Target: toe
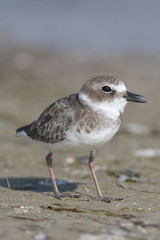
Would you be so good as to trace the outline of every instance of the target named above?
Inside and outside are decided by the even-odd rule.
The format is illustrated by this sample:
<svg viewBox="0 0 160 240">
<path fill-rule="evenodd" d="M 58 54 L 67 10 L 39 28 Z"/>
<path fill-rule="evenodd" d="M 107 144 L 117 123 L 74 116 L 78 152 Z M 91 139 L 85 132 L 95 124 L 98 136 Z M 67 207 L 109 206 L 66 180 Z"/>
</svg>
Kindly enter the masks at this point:
<svg viewBox="0 0 160 240">
<path fill-rule="evenodd" d="M 101 201 L 106 203 L 110 203 L 111 201 L 111 199 L 107 197 L 102 197 Z"/>
<path fill-rule="evenodd" d="M 55 198 L 59 200 L 61 199 L 61 195 L 59 194 L 55 194 Z"/>
<path fill-rule="evenodd" d="M 124 199 L 122 198 L 115 198 L 105 197 L 101 196 L 103 197 L 98 196 L 98 197 L 93 199 L 107 203 L 110 203 L 112 201 L 120 201 Z"/>
<path fill-rule="evenodd" d="M 61 193 L 55 194 L 55 198 L 57 199 L 66 198 L 79 198 L 82 196 L 78 195 L 73 194 L 75 195 L 73 195 L 69 193 L 65 192 L 67 193 Z"/>
</svg>

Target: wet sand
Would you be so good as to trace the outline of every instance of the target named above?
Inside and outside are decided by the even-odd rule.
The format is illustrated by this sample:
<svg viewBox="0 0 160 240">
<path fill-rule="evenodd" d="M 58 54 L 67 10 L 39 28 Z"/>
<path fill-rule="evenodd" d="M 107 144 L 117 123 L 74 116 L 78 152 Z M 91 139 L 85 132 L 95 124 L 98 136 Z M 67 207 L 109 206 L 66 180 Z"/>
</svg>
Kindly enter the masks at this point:
<svg viewBox="0 0 160 240">
<path fill-rule="evenodd" d="M 160 153 L 159 149 L 160 125 L 159 91 L 160 87 L 159 56 L 127 56 L 104 58 L 95 58 L 95 56 L 73 55 L 67 55 L 22 49 L 1 52 L 2 61 L 0 75 L 0 130 L 1 134 L 0 141 L 0 190 L 1 194 L 0 209 L 0 219 L 1 223 L 0 234 L 0 239 L 53 239 L 60 240 L 65 239 L 96 240 L 111 239 L 115 240 L 132 239 L 159 239 L 160 229 L 160 193 L 159 189 L 160 183 Z M 95 164 L 96 172 L 104 196 L 124 198 L 122 200 L 109 203 L 97 202 L 92 199 L 96 194 L 94 185 L 88 169 L 87 161 L 88 153 L 77 155 L 73 153 L 55 153 L 54 162 L 54 167 L 58 186 L 62 192 L 68 191 L 81 197 L 71 199 L 67 198 L 59 200 L 54 198 L 47 168 L 45 161 L 46 150 L 32 143 L 28 138 L 15 138 L 14 134 L 17 127 L 24 125 L 36 119 L 45 107 L 57 99 L 79 90 L 85 80 L 91 77 L 105 74 L 113 74 L 123 79 L 129 90 L 143 95 L 150 100 L 148 104 L 128 104 L 123 115 L 121 129 L 113 140 L 97 151 Z M 10 184 L 11 190 L 7 185 L 7 177 Z"/>
</svg>

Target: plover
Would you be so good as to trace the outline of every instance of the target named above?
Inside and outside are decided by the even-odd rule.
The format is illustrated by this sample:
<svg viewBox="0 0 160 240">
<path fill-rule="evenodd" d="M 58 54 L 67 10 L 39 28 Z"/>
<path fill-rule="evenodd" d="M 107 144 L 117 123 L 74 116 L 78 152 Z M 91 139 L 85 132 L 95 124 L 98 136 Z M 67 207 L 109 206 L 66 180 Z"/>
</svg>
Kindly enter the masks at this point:
<svg viewBox="0 0 160 240">
<path fill-rule="evenodd" d="M 27 125 L 18 129 L 16 136 L 26 136 L 50 150 L 46 157 L 46 161 L 49 171 L 54 193 L 56 198 L 60 198 L 63 194 L 59 192 L 56 182 L 52 166 L 52 155 L 55 150 L 63 150 L 68 151 L 74 149 L 81 151 L 81 152 L 86 151 L 90 152 L 89 163 L 88 163 L 95 185 L 97 193 L 97 199 L 106 202 L 110 202 L 109 198 L 102 195 L 94 169 L 94 161 L 96 149 L 110 140 L 116 133 L 119 129 L 121 121 L 121 116 L 128 101 L 143 103 L 147 102 L 146 98 L 140 95 L 128 92 L 122 80 L 116 77 L 108 75 L 95 77 L 89 80 L 84 84 L 78 93 L 60 99 L 48 106 L 41 114 L 38 119 Z"/>
</svg>

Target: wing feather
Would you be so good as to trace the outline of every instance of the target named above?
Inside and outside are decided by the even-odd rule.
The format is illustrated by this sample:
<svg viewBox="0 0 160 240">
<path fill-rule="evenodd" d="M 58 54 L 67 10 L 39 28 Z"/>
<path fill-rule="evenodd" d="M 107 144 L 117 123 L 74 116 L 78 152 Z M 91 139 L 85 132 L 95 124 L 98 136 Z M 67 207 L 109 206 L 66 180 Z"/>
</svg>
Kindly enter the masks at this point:
<svg viewBox="0 0 160 240">
<path fill-rule="evenodd" d="M 71 98 L 75 98 L 75 94 L 70 96 L 59 100 L 47 107 L 37 120 L 31 123 L 28 127 L 26 131 L 28 136 L 35 140 L 36 140 L 48 143 L 53 143 L 61 141 L 65 138 L 65 133 L 69 128 L 73 118 L 73 114 L 71 106 Z"/>
</svg>

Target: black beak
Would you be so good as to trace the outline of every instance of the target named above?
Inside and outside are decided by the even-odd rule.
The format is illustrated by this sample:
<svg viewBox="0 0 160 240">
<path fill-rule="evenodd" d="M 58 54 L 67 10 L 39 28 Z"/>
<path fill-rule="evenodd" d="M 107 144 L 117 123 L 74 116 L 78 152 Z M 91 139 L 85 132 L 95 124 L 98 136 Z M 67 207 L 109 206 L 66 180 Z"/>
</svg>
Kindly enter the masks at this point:
<svg viewBox="0 0 160 240">
<path fill-rule="evenodd" d="M 123 97 L 128 101 L 136 102 L 141 103 L 147 103 L 148 101 L 146 98 L 140 95 L 132 93 L 127 91 Z"/>
</svg>

